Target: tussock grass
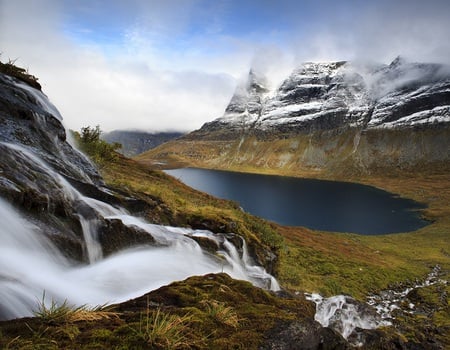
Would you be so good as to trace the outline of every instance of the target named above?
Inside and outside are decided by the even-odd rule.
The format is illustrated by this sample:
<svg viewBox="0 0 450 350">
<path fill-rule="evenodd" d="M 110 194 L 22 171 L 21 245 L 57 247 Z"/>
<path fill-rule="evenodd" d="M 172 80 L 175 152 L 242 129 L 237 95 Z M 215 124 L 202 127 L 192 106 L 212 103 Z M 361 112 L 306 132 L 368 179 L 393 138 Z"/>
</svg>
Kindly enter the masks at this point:
<svg viewBox="0 0 450 350">
<path fill-rule="evenodd" d="M 223 303 L 213 300 L 206 300 L 201 302 L 205 309 L 207 315 L 220 323 L 234 328 L 238 328 L 240 319 L 232 306 L 227 306 Z"/>
<path fill-rule="evenodd" d="M 76 307 L 68 304 L 67 300 L 60 304 L 58 304 L 53 298 L 48 306 L 45 302 L 45 292 L 43 298 L 39 302 L 36 310 L 33 311 L 34 316 L 47 323 L 68 323 L 84 321 L 96 321 L 106 319 L 119 318 L 119 313 L 109 310 L 107 306 L 103 305 L 91 307 L 86 305 L 82 305 Z"/>
<path fill-rule="evenodd" d="M 189 314 L 181 316 L 162 312 L 160 308 L 155 311 L 150 312 L 149 308 L 147 308 L 145 315 L 141 315 L 141 319 L 139 323 L 132 328 L 138 337 L 144 340 L 148 345 L 153 347 L 171 350 L 191 348 L 195 343 L 190 336 L 190 328 L 193 321 L 193 316 Z"/>
</svg>

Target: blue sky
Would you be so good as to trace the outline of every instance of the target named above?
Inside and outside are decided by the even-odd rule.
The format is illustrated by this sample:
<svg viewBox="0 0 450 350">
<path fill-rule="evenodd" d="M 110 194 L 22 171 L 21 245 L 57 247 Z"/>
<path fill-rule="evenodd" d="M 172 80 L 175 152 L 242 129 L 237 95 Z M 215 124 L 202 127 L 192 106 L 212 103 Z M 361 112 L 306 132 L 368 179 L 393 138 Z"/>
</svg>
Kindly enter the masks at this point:
<svg viewBox="0 0 450 350">
<path fill-rule="evenodd" d="M 363 0 L 277 0 L 121 0 L 0 0 L 0 60 L 14 59 L 39 77 L 45 92 L 61 111 L 67 127 L 77 129 L 87 125 L 100 125 L 103 130 L 117 129 L 172 130 L 190 131 L 200 127 L 203 123 L 221 116 L 239 80 L 244 78 L 251 66 L 255 67 L 268 75 L 274 86 L 297 65 L 304 61 L 368 60 L 388 63 L 400 53 L 412 60 L 449 63 L 450 51 L 450 0 L 379 0 L 375 1 Z"/>
</svg>

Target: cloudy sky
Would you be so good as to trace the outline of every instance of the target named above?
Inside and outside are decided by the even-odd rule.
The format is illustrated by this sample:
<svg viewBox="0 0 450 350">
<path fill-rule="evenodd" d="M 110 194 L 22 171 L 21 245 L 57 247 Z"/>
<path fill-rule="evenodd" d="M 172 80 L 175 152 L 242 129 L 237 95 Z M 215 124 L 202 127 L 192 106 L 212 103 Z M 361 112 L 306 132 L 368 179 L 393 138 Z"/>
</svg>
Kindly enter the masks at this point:
<svg viewBox="0 0 450 350">
<path fill-rule="evenodd" d="M 275 83 L 302 61 L 367 60 L 388 63 L 399 54 L 412 60 L 450 63 L 450 0 L 276 0 L 0 0 L 0 60 L 17 59 L 16 63 L 38 76 L 44 91 L 62 113 L 66 127 L 78 130 L 83 126 L 98 125 L 105 131 L 116 129 L 141 129 L 151 131 L 164 131 L 169 130 L 190 131 L 222 115 L 238 81 L 244 77 L 252 66 L 264 71 Z"/>
</svg>

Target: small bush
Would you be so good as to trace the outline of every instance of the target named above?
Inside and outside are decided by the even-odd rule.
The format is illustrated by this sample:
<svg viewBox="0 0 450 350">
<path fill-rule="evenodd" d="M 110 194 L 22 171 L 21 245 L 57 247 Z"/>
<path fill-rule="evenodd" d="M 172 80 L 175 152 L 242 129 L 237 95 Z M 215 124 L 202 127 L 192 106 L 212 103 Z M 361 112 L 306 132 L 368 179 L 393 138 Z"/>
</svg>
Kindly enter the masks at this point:
<svg viewBox="0 0 450 350">
<path fill-rule="evenodd" d="M 91 127 L 89 126 L 81 128 L 81 132 L 73 132 L 74 139 L 77 143 L 78 147 L 92 159 L 97 165 L 102 166 L 117 159 L 118 155 L 116 151 L 122 147 L 121 143 L 116 143 L 110 144 L 100 138 L 102 131 L 98 125 L 95 127 Z"/>
</svg>

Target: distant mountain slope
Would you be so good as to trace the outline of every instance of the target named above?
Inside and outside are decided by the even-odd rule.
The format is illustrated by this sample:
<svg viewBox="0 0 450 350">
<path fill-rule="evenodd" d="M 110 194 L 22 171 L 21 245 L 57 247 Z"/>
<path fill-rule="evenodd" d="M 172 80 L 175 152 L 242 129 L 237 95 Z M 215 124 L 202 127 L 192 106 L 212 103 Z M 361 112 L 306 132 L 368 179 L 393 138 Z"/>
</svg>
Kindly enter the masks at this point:
<svg viewBox="0 0 450 350">
<path fill-rule="evenodd" d="M 176 141 L 143 155 L 139 159 L 148 163 L 152 159 L 167 160 L 168 154 L 172 160 L 199 166 L 240 169 L 249 168 L 280 169 L 292 174 L 299 172 L 325 170 L 370 172 L 382 169 L 399 169 L 449 164 L 450 158 L 450 66 L 425 63 L 410 63 L 399 57 L 389 65 L 375 64 L 358 64 L 350 62 L 304 63 L 293 71 L 276 90 L 271 90 L 267 78 L 251 69 L 247 82 L 237 88 L 223 116 L 205 124 L 201 128 Z"/>
<path fill-rule="evenodd" d="M 170 140 L 177 138 L 183 135 L 183 133 L 175 132 L 147 133 L 149 132 L 137 131 L 115 130 L 111 132 L 103 134 L 102 137 L 106 142 L 112 143 L 117 142 L 123 145 L 119 152 L 126 156 L 131 157 L 144 152 Z"/>
</svg>

